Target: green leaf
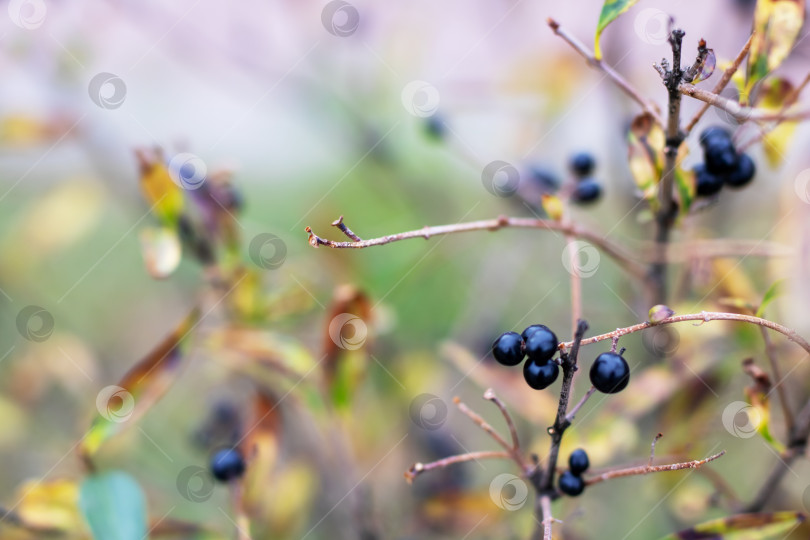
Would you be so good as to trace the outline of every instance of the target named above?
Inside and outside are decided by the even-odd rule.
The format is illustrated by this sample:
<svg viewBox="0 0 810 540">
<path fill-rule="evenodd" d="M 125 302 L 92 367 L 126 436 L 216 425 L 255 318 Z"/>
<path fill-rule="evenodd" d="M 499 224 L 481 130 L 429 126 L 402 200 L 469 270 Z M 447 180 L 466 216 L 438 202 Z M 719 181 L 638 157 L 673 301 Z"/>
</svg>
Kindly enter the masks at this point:
<svg viewBox="0 0 810 540">
<path fill-rule="evenodd" d="M 675 172 L 675 181 L 679 196 L 680 204 L 679 210 L 681 215 L 687 215 L 695 196 L 695 185 L 694 174 L 692 171 L 684 170 L 679 167 L 676 167 Z"/>
<path fill-rule="evenodd" d="M 81 485 L 79 502 L 81 510 L 91 529 L 93 536 L 96 540 L 142 540 L 148 537 L 147 518 L 144 495 L 138 483 L 129 475 L 120 471 L 114 471 L 89 475 Z"/>
<path fill-rule="evenodd" d="M 784 533 L 805 520 L 804 513 L 790 512 L 785 512 L 750 514 L 740 514 L 705 522 L 692 528 L 668 535 L 660 540 L 698 540 L 703 539 L 720 540 L 765 540 Z"/>
<path fill-rule="evenodd" d="M 799 34 L 803 23 L 805 7 L 805 0 L 758 0 L 754 16 L 754 36 L 749 55 L 748 68 L 746 74 L 746 95 L 750 95 L 754 85 L 779 66 L 790 53 Z"/>
<path fill-rule="evenodd" d="M 602 8 L 598 23 L 595 37 L 594 54 L 597 59 L 601 59 L 600 38 L 602 31 L 613 21 L 620 15 L 625 12 L 639 0 L 606 0 Z"/>
<path fill-rule="evenodd" d="M 771 285 L 764 295 L 762 300 L 755 314 L 756 317 L 762 317 L 765 309 L 771 302 L 783 294 L 784 291 L 785 279 L 779 279 Z"/>
</svg>

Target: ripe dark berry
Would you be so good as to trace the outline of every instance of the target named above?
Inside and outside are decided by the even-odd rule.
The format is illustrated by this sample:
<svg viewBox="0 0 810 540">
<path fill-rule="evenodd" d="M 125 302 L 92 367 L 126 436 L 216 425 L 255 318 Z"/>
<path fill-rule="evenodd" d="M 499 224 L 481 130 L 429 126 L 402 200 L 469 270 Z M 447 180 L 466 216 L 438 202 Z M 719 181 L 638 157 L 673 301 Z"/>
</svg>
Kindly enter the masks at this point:
<svg viewBox="0 0 810 540">
<path fill-rule="evenodd" d="M 560 491 L 565 494 L 571 496 L 578 496 L 585 490 L 585 483 L 581 476 L 575 475 L 568 470 L 559 476 L 558 484 Z"/>
<path fill-rule="evenodd" d="M 224 449 L 215 453 L 212 458 L 210 464 L 210 469 L 213 476 L 218 480 L 222 482 L 228 482 L 241 476 L 245 470 L 245 461 L 240 452 L 236 449 Z"/>
<path fill-rule="evenodd" d="M 725 178 L 725 183 L 730 186 L 736 188 L 742 187 L 748 184 L 754 177 L 756 170 L 754 162 L 748 154 L 740 154 L 738 157 L 737 165 L 734 170 L 727 174 Z"/>
<path fill-rule="evenodd" d="M 571 196 L 572 201 L 579 204 L 585 204 L 595 202 L 600 198 L 602 191 L 600 184 L 595 180 L 591 178 L 584 178 L 577 183 Z"/>
<path fill-rule="evenodd" d="M 705 147 L 712 139 L 716 139 L 720 140 L 729 141 L 731 140 L 731 134 L 724 128 L 717 126 L 713 126 L 706 129 L 701 133 L 700 138 L 700 142 L 701 146 Z"/>
<path fill-rule="evenodd" d="M 539 363 L 545 363 L 553 357 L 557 350 L 559 343 L 555 334 L 544 325 L 533 325 L 523 331 L 525 342 L 525 352 L 530 359 Z"/>
<path fill-rule="evenodd" d="M 425 126 L 424 124 L 425 133 L 431 138 L 438 141 L 443 139 L 446 133 L 446 126 L 442 116 L 435 114 L 426 119 Z"/>
<path fill-rule="evenodd" d="M 569 469 L 571 473 L 578 476 L 588 469 L 589 465 L 589 459 L 587 454 L 584 449 L 576 449 L 569 455 Z"/>
<path fill-rule="evenodd" d="M 599 355 L 594 362 L 590 371 L 590 379 L 592 384 L 598 391 L 609 394 L 621 392 L 629 383 L 630 371 L 628 364 L 622 356 L 616 353 L 610 352 L 606 352 Z"/>
<path fill-rule="evenodd" d="M 583 178 L 591 174 L 595 166 L 595 160 L 591 154 L 584 152 L 580 152 L 573 156 L 570 161 L 570 167 L 572 172 L 578 177 Z"/>
<path fill-rule="evenodd" d="M 547 361 L 540 362 L 530 359 L 525 362 L 523 369 L 524 377 L 528 385 L 535 390 L 542 390 L 548 387 L 557 379 L 559 371 L 559 366 L 555 362 Z"/>
<path fill-rule="evenodd" d="M 560 181 L 558 177 L 550 170 L 538 165 L 530 167 L 528 177 L 533 182 L 544 192 L 553 192 L 559 189 Z"/>
<path fill-rule="evenodd" d="M 717 137 L 709 139 L 704 147 L 704 154 L 706 169 L 710 172 L 717 174 L 723 174 L 731 172 L 737 166 L 738 157 L 731 141 Z"/>
<path fill-rule="evenodd" d="M 492 346 L 492 351 L 493 355 L 498 362 L 507 366 L 513 366 L 518 364 L 524 359 L 523 344 L 523 340 L 521 336 L 514 332 L 506 332 L 496 339 Z"/>
<path fill-rule="evenodd" d="M 723 177 L 710 172 L 706 168 L 705 164 L 697 164 L 693 170 L 695 175 L 696 183 L 696 192 L 697 196 L 710 196 L 719 192 L 723 185 Z"/>
</svg>

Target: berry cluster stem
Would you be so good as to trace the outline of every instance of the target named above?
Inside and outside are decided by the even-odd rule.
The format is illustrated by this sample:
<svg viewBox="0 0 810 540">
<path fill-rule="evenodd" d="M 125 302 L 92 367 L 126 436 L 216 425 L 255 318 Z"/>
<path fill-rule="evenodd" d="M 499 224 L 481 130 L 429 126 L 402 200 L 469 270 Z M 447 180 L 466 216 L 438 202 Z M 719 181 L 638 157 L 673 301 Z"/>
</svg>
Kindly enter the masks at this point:
<svg viewBox="0 0 810 540">
<path fill-rule="evenodd" d="M 579 320 L 570 346 L 570 350 L 561 352 L 563 375 L 557 413 L 554 424 L 549 430 L 551 438 L 551 444 L 546 471 L 541 482 L 541 494 L 554 493 L 554 478 L 556 470 L 561 440 L 565 430 L 570 426 L 571 422 L 567 416 L 568 406 L 571 395 L 572 384 L 577 365 L 577 361 L 580 345 L 589 325 L 583 320 Z"/>
<path fill-rule="evenodd" d="M 680 128 L 680 116 L 681 94 L 679 87 L 683 79 L 683 71 L 681 67 L 681 51 L 684 32 L 678 28 L 670 32 L 669 42 L 672 50 L 672 69 L 664 71 L 664 61 L 661 70 L 668 93 L 668 109 L 666 129 L 666 144 L 664 150 L 665 162 L 658 192 L 660 208 L 656 214 L 656 230 L 655 235 L 656 249 L 663 261 L 673 224 L 677 213 L 673 198 L 673 191 L 678 151 L 683 141 L 684 135 Z M 656 262 L 651 265 L 649 274 L 652 296 L 652 303 L 656 304 L 666 302 L 666 284 L 667 262 Z"/>
</svg>

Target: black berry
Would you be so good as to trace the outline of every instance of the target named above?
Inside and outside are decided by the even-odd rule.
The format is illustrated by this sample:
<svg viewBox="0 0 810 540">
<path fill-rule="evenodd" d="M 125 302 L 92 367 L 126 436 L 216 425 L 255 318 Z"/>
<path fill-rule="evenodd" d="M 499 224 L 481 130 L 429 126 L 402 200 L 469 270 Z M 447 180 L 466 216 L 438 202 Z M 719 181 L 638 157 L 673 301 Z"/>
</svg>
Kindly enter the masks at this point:
<svg viewBox="0 0 810 540">
<path fill-rule="evenodd" d="M 241 453 L 236 449 L 224 449 L 215 453 L 212 458 L 210 464 L 211 474 L 218 480 L 224 482 L 228 482 L 241 476 L 245 470 L 245 462 Z"/>
<path fill-rule="evenodd" d="M 731 141 L 731 133 L 724 128 L 717 126 L 712 126 L 703 131 L 700 136 L 700 143 L 704 148 L 711 140 L 715 139 L 723 141 Z"/>
<path fill-rule="evenodd" d="M 523 333 L 525 341 L 525 351 L 530 360 L 540 363 L 546 362 L 552 358 L 557 350 L 559 343 L 555 334 L 544 325 L 533 325 L 526 329 Z"/>
<path fill-rule="evenodd" d="M 584 449 L 576 449 L 569 455 L 569 469 L 571 473 L 578 476 L 588 469 L 589 465 L 589 459 L 587 454 Z"/>
<path fill-rule="evenodd" d="M 599 355 L 594 362 L 590 371 L 590 379 L 592 384 L 598 391 L 610 394 L 617 393 L 623 390 L 629 382 L 630 374 L 629 366 L 623 357 L 616 353 L 610 352 L 606 352 Z"/>
<path fill-rule="evenodd" d="M 583 178 L 591 174 L 595 166 L 595 160 L 591 154 L 584 152 L 580 152 L 573 156 L 570 161 L 570 167 L 572 172 L 578 177 Z"/>
<path fill-rule="evenodd" d="M 754 162 L 748 154 L 739 154 L 736 168 L 725 176 L 725 183 L 732 187 L 737 188 L 747 185 L 754 177 L 756 170 Z"/>
<path fill-rule="evenodd" d="M 571 496 L 578 496 L 584 491 L 585 483 L 581 476 L 575 475 L 568 470 L 559 476 L 558 484 L 560 491 L 565 494 Z"/>
<path fill-rule="evenodd" d="M 528 385 L 535 390 L 542 390 L 548 387 L 557 379 L 559 371 L 559 367 L 555 362 L 547 361 L 540 362 L 530 359 L 525 362 L 523 369 L 524 377 Z"/>
<path fill-rule="evenodd" d="M 571 196 L 571 200 L 576 203 L 583 204 L 591 203 L 596 201 L 600 198 L 602 191 L 600 184 L 595 180 L 591 178 L 584 178 L 577 183 Z"/>
<path fill-rule="evenodd" d="M 424 126 L 425 132 L 429 137 L 435 140 L 441 140 L 445 137 L 446 131 L 446 126 L 442 116 L 435 114 L 427 118 Z"/>
<path fill-rule="evenodd" d="M 524 359 L 523 344 L 523 338 L 518 334 L 514 332 L 506 332 L 496 339 L 492 346 L 492 351 L 493 355 L 498 362 L 507 366 L 513 366 L 518 364 Z"/>
<path fill-rule="evenodd" d="M 553 192 L 559 189 L 560 181 L 558 177 L 550 170 L 539 165 L 530 167 L 528 177 L 533 182 L 544 192 Z"/>
<path fill-rule="evenodd" d="M 731 172 L 737 166 L 738 157 L 731 140 L 726 140 L 719 137 L 709 138 L 704 146 L 704 154 L 706 169 L 710 172 L 717 174 L 723 174 Z"/>
<path fill-rule="evenodd" d="M 702 164 L 698 164 L 693 170 L 695 175 L 696 183 L 696 192 L 697 196 L 710 196 L 719 192 L 723 185 L 723 177 L 710 172 L 706 168 L 706 166 Z"/>
</svg>

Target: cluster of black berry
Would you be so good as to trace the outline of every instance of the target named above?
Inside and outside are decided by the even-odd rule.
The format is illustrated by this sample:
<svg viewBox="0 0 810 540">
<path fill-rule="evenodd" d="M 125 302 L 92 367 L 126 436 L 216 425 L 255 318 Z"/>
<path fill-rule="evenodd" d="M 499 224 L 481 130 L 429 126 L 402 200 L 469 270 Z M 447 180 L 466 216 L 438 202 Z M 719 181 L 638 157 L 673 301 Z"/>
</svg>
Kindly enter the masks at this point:
<svg viewBox="0 0 810 540">
<path fill-rule="evenodd" d="M 569 193 L 570 202 L 577 204 L 584 205 L 596 202 L 602 196 L 602 188 L 600 184 L 593 176 L 596 163 L 594 158 L 590 153 L 580 152 L 573 155 L 569 161 L 568 166 L 570 174 L 573 178 L 574 182 Z M 560 188 L 562 184 L 559 177 L 551 170 L 543 166 L 535 165 L 529 168 L 527 177 L 531 180 L 530 187 L 521 190 L 522 198 L 535 205 L 541 194 L 546 194 L 556 193 Z"/>
<path fill-rule="evenodd" d="M 694 171 L 696 179 L 696 195 L 701 196 L 710 196 L 719 192 L 724 184 L 734 188 L 739 188 L 748 184 L 753 178 L 755 174 L 755 165 L 751 157 L 744 153 L 738 153 L 733 145 L 730 133 L 723 128 L 714 126 L 706 129 L 700 136 L 700 142 L 704 156 L 704 163 L 695 166 Z"/>
<path fill-rule="evenodd" d="M 585 483 L 582 474 L 589 468 L 589 459 L 587 453 L 582 449 L 577 449 L 570 454 L 569 459 L 569 470 L 560 475 L 558 482 L 559 489 L 563 493 L 570 496 L 578 496 L 584 491 Z"/>
<path fill-rule="evenodd" d="M 520 334 L 513 332 L 507 332 L 498 337 L 492 347 L 493 356 L 499 363 L 509 366 L 514 366 L 519 364 L 528 356 L 523 368 L 524 378 L 530 387 L 537 390 L 542 390 L 549 386 L 557 379 L 559 371 L 559 364 L 552 359 L 558 348 L 559 343 L 555 334 L 547 327 L 543 325 L 531 325 Z"/>
<path fill-rule="evenodd" d="M 507 332 L 500 335 L 492 345 L 492 352 L 495 359 L 500 363 L 507 366 L 514 366 L 520 364 L 528 356 L 523 368 L 524 378 L 530 387 L 537 390 L 545 389 L 557 379 L 559 372 L 559 364 L 552 359 L 559 345 L 556 335 L 546 325 L 531 325 L 520 334 L 513 332 Z M 604 352 L 597 357 L 591 366 L 590 375 L 591 384 L 599 391 L 608 394 L 619 393 L 629 384 L 630 372 L 629 366 L 621 353 L 611 352 Z"/>
<path fill-rule="evenodd" d="M 242 453 L 238 449 L 232 448 L 228 448 L 217 451 L 211 459 L 210 466 L 211 474 L 218 480 L 222 482 L 228 482 L 237 478 L 241 477 L 245 470 L 246 466 Z"/>
<path fill-rule="evenodd" d="M 601 185 L 596 181 L 592 174 L 595 167 L 595 160 L 590 153 L 581 152 L 574 155 L 569 162 L 570 169 L 576 180 L 576 184 L 571 195 L 571 201 L 581 204 L 593 203 L 601 197 L 602 191 Z"/>
</svg>

